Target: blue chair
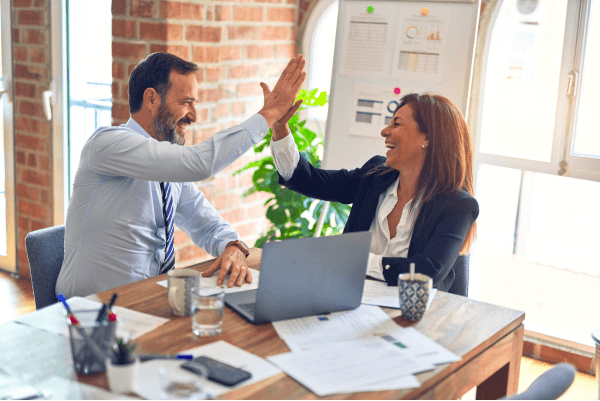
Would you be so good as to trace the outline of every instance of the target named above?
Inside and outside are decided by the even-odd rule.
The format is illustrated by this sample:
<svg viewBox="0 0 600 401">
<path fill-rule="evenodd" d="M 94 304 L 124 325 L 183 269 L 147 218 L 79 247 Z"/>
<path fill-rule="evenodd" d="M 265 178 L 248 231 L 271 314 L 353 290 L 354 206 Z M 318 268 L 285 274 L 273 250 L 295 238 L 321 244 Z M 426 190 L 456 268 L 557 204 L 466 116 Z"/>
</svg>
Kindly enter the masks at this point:
<svg viewBox="0 0 600 401">
<path fill-rule="evenodd" d="M 453 269 L 455 273 L 455 278 L 453 283 L 448 292 L 454 294 L 463 296 L 468 298 L 469 272 L 469 255 L 459 255 L 453 266 Z"/>
<path fill-rule="evenodd" d="M 27 253 L 30 267 L 31 277 L 36 309 L 39 309 L 57 302 L 55 290 L 56 282 L 62 266 L 64 255 L 65 226 L 61 225 L 31 232 L 27 235 L 25 240 Z"/>
<path fill-rule="evenodd" d="M 513 400 L 556 400 L 570 387 L 574 380 L 576 371 L 573 365 L 566 363 L 559 363 L 539 376 L 524 392 L 507 397 L 504 399 Z"/>
</svg>

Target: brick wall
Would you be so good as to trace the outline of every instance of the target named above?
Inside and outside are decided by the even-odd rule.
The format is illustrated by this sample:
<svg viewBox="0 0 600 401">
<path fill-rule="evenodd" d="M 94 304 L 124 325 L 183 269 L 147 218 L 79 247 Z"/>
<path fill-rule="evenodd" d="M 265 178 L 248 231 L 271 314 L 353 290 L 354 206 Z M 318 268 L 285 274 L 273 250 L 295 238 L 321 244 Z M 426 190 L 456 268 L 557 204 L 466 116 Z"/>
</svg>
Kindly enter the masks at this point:
<svg viewBox="0 0 600 401">
<path fill-rule="evenodd" d="M 198 122 L 188 129 L 186 144 L 196 144 L 209 138 L 218 131 L 240 123 L 258 111 L 262 105 L 262 91 L 258 82 L 265 81 L 272 87 L 289 59 L 297 53 L 298 0 L 253 0 L 231 1 L 113 0 L 113 124 L 120 124 L 128 119 L 127 82 L 130 73 L 140 59 L 155 51 L 167 51 L 198 64 L 201 68 L 197 74 L 199 85 Z M 233 172 L 256 158 L 252 149 L 233 165 L 211 179 L 196 184 L 221 214 L 240 234 L 250 246 L 268 226 L 265 218 L 264 195 L 258 194 L 242 199 L 241 194 L 251 185 L 251 172 L 233 176 Z M 194 245 L 182 231 L 176 233 L 176 254 L 178 266 L 188 265 L 208 258 L 207 254 Z"/>
<path fill-rule="evenodd" d="M 14 102 L 16 180 L 16 192 L 17 196 L 16 209 L 18 266 L 22 276 L 29 277 L 29 266 L 25 246 L 25 237 L 28 232 L 52 225 L 53 201 L 51 197 L 52 191 L 52 173 L 51 168 L 52 152 L 51 123 L 45 119 L 42 101 L 42 92 L 48 89 L 51 79 L 50 34 L 50 0 L 13 0 L 13 10 L 12 21 L 13 27 L 14 89 L 15 93 Z"/>
</svg>

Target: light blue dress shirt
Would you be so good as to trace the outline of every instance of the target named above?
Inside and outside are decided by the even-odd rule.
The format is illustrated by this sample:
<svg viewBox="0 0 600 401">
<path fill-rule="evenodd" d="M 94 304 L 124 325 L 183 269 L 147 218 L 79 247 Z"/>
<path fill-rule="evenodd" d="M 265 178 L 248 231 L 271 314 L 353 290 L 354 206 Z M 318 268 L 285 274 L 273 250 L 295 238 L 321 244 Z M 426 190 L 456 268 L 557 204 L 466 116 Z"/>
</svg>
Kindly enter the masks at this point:
<svg viewBox="0 0 600 401">
<path fill-rule="evenodd" d="M 259 113 L 239 125 L 217 133 L 210 139 L 194 146 L 182 146 L 155 140 L 133 119 L 118 127 L 104 127 L 96 131 L 84 145 L 78 169 L 76 173 L 66 221 L 64 262 L 56 284 L 56 292 L 67 296 L 86 296 L 157 275 L 164 258 L 166 240 L 160 181 L 170 182 L 175 215 L 175 224 L 191 238 L 194 243 L 215 257 L 221 254 L 228 242 L 239 239 L 238 233 L 219 215 L 193 183 L 207 179 L 231 164 L 263 137 L 269 129 L 265 119 Z"/>
</svg>

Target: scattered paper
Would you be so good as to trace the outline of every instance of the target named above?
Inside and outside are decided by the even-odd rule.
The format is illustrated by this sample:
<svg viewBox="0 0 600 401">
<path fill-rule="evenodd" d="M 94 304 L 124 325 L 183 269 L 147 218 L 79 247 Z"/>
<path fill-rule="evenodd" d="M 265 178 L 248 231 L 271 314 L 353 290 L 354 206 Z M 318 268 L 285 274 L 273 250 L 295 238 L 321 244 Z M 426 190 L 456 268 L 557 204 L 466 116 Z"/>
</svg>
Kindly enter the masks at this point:
<svg viewBox="0 0 600 401">
<path fill-rule="evenodd" d="M 258 287 L 260 272 L 257 270 L 248 268 L 252 275 L 252 283 L 245 283 L 240 287 L 234 286 L 230 288 L 224 285 L 225 290 L 223 291 L 226 293 L 231 293 L 258 289 Z M 201 287 L 213 287 L 217 286 L 217 279 L 218 275 L 216 272 L 213 276 L 209 277 L 201 277 L 200 282 Z M 168 280 L 163 280 L 156 283 L 166 288 L 168 287 Z M 224 284 L 226 284 L 229 277 L 229 273 L 224 280 Z"/>
<path fill-rule="evenodd" d="M 68 337 L 69 335 L 68 327 L 66 322 L 64 306 L 59 302 L 34 312 L 19 316 L 14 321 Z M 114 309 L 118 317 L 119 327 L 127 331 L 133 340 L 169 321 L 169 319 L 155 316 L 131 310 L 123 307 L 115 306 Z M 78 297 L 71 297 L 67 302 L 76 315 L 76 310 L 100 310 L 102 303 Z"/>
<path fill-rule="evenodd" d="M 346 15 L 344 39 L 342 46 L 342 57 L 340 69 L 340 76 L 361 76 L 367 78 L 387 78 L 389 74 L 389 67 L 391 60 L 394 18 L 394 5 L 378 3 L 374 6 L 360 2 L 346 3 Z"/>
<path fill-rule="evenodd" d="M 435 4 L 424 8 L 422 4 L 408 3 L 399 3 L 396 11 L 400 16 L 396 37 L 392 74 L 392 78 L 405 81 L 442 82 L 451 11 L 451 6 Z"/>
<path fill-rule="evenodd" d="M 372 338 L 375 333 L 385 333 L 389 327 L 398 327 L 388 315 L 377 306 L 362 305 L 356 309 L 324 315 L 312 316 L 273 322 L 274 327 L 278 334 L 292 351 L 298 351 L 319 345 L 335 343 L 341 341 L 368 339 Z"/>
<path fill-rule="evenodd" d="M 114 399 L 125 400 L 130 400 L 137 399 L 118 393 L 110 392 L 100 388 L 75 381 L 69 380 L 59 377 L 54 376 L 34 386 L 44 393 L 44 399 L 55 400 L 83 400 L 87 399 L 92 400 L 110 400 Z"/>
<path fill-rule="evenodd" d="M 281 373 L 281 370 L 271 364 L 264 359 L 221 340 L 199 347 L 188 350 L 182 351 L 195 357 L 206 356 L 252 373 L 252 378 L 231 387 L 221 385 L 212 381 L 202 380 L 209 397 L 213 398 L 228 392 L 263 380 Z M 194 378 L 199 378 L 196 375 L 178 367 L 186 361 L 168 360 L 151 360 L 141 364 L 135 389 L 136 393 L 145 399 L 159 399 L 161 391 L 161 381 L 158 371 L 161 366 L 179 371 Z"/>
<path fill-rule="evenodd" d="M 397 286 L 388 286 L 386 282 L 371 280 L 365 280 L 363 295 L 361 302 L 363 304 L 374 305 L 399 309 L 399 295 Z M 430 307 L 431 303 L 435 296 L 437 289 L 433 288 L 430 292 L 426 309 Z"/>
<path fill-rule="evenodd" d="M 433 369 L 433 365 L 427 364 L 401 352 L 396 346 L 379 339 L 372 340 L 347 342 L 343 344 L 332 344 L 312 350 L 292 352 L 269 357 L 268 359 L 320 397 L 337 393 L 366 391 L 370 384 L 381 386 L 383 381 L 397 379 L 411 374 Z"/>
</svg>

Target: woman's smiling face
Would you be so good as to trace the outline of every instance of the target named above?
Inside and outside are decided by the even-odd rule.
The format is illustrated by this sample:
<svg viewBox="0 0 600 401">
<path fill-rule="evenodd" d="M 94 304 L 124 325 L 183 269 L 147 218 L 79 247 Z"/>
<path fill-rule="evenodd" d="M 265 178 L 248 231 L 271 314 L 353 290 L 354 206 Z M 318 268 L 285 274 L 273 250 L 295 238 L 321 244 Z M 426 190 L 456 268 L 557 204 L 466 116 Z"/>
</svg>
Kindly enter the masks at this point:
<svg viewBox="0 0 600 401">
<path fill-rule="evenodd" d="M 388 150 L 386 154 L 387 158 L 386 165 L 397 170 L 412 166 L 421 166 L 427 153 L 428 141 L 425 134 L 419 130 L 419 126 L 414 117 L 413 109 L 410 104 L 406 104 L 396 111 L 390 125 L 383 129 L 381 134 L 385 139 L 385 145 Z"/>
</svg>

